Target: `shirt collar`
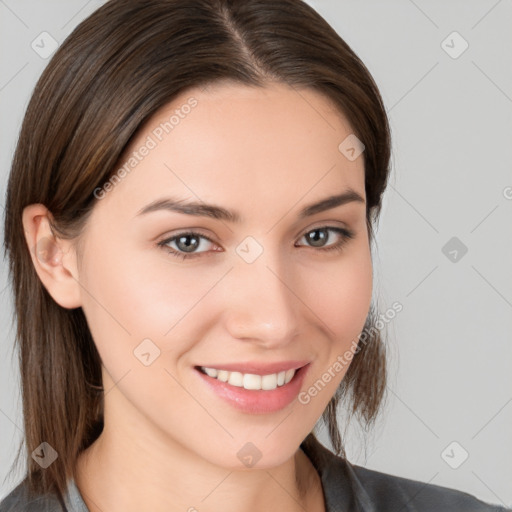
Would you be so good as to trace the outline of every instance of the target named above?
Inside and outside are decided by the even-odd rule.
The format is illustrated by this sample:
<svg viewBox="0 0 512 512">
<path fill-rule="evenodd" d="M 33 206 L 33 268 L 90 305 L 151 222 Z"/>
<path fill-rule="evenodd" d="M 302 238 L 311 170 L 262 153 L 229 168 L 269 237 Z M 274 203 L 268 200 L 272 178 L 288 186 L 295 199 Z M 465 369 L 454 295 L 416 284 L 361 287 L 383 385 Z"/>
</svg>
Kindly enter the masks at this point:
<svg viewBox="0 0 512 512">
<path fill-rule="evenodd" d="M 350 464 L 346 459 L 336 455 L 320 443 L 311 432 L 302 443 L 300 447 L 312 462 L 320 477 L 323 489 L 326 508 L 326 512 L 376 512 L 376 508 Z"/>
</svg>

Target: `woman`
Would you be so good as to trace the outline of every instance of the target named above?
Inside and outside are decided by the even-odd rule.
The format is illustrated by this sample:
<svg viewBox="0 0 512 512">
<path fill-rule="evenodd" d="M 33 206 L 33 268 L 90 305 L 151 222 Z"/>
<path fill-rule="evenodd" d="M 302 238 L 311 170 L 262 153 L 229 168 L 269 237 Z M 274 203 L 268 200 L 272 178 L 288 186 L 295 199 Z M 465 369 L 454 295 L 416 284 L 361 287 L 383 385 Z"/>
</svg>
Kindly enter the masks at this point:
<svg viewBox="0 0 512 512">
<path fill-rule="evenodd" d="M 97 511 L 140 510 L 364 510 L 500 510 L 466 493 L 384 474 L 348 463 L 336 422 L 336 405 L 342 399 L 368 429 L 383 403 L 386 376 L 385 355 L 372 308 L 371 243 L 389 173 L 390 130 L 381 98 L 368 70 L 335 31 L 312 9 L 298 0 L 111 0 L 78 26 L 56 53 L 38 83 L 26 113 L 8 185 L 4 240 L 9 255 L 18 319 L 28 476 L 0 505 L 0 511 L 28 509 Z M 336 455 L 322 446 L 311 433 L 320 417 L 325 419 Z"/>
</svg>

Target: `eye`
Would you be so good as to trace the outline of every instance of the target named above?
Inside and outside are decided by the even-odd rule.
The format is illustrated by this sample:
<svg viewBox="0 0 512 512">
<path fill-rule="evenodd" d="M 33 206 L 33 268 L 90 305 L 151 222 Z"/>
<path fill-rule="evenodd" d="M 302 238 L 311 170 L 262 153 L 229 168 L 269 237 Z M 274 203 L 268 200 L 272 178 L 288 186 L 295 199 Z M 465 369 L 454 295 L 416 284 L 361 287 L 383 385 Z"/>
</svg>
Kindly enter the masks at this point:
<svg viewBox="0 0 512 512">
<path fill-rule="evenodd" d="M 203 246 L 206 244 L 201 244 L 201 240 L 205 240 L 208 242 L 213 243 L 210 238 L 209 238 L 204 235 L 194 232 L 184 232 L 166 239 L 158 243 L 158 246 L 168 249 L 169 254 L 182 259 L 193 258 L 201 255 L 201 253 L 206 251 L 193 252 L 198 248 Z M 169 247 L 171 243 L 176 245 L 177 249 Z"/>
<path fill-rule="evenodd" d="M 309 231 L 302 236 L 312 247 L 317 248 L 321 251 L 326 251 L 335 250 L 339 251 L 343 249 L 346 243 L 355 236 L 353 232 L 347 229 L 331 226 L 322 226 Z M 338 238 L 337 242 L 327 245 L 327 241 L 331 239 L 330 233 L 335 233 Z"/>
<path fill-rule="evenodd" d="M 186 259 L 198 257 L 205 252 L 210 252 L 203 246 L 214 243 L 209 237 L 192 231 L 183 232 L 158 242 L 158 246 L 166 249 L 168 253 L 177 258 Z M 355 236 L 352 231 L 342 228 L 331 226 L 322 226 L 309 231 L 302 236 L 310 246 L 319 250 L 319 251 L 342 250 L 346 243 Z M 332 232 L 338 237 L 338 241 L 330 244 L 325 243 L 330 240 Z M 174 244 L 176 248 L 170 247 L 170 244 Z M 197 251 L 200 248 L 206 249 L 201 251 Z M 206 244 L 201 242 L 206 240 Z M 215 249 L 214 252 L 219 252 Z"/>
</svg>

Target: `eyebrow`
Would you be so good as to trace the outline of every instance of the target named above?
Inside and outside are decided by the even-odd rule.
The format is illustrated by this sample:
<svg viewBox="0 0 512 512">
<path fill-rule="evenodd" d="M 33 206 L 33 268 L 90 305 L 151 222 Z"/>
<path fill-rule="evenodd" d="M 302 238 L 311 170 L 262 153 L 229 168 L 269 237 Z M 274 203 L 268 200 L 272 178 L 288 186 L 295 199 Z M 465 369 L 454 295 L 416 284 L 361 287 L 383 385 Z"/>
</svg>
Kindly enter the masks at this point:
<svg viewBox="0 0 512 512">
<path fill-rule="evenodd" d="M 217 205 L 172 198 L 164 198 L 154 201 L 141 209 L 136 216 L 140 216 L 153 212 L 163 210 L 195 216 L 208 217 L 229 222 L 236 223 L 242 222 L 242 216 L 236 211 L 231 211 Z M 341 194 L 330 196 L 312 204 L 306 206 L 301 209 L 298 216 L 302 219 L 339 206 L 354 202 L 365 204 L 363 197 L 352 189 L 348 189 Z"/>
</svg>

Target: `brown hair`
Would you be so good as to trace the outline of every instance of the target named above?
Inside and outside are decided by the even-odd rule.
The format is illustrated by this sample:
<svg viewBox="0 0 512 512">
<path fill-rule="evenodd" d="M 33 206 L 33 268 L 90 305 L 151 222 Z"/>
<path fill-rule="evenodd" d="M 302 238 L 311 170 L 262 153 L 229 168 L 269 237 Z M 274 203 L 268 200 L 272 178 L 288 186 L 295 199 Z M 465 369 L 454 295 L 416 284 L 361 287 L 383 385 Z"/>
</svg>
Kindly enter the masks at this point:
<svg viewBox="0 0 512 512">
<path fill-rule="evenodd" d="M 15 306 L 24 420 L 27 473 L 30 493 L 64 492 L 67 478 L 73 475 L 78 455 L 98 437 L 103 427 L 103 404 L 101 388 L 101 362 L 82 309 L 64 309 L 53 300 L 37 276 L 27 246 L 21 219 L 24 206 L 42 202 L 52 214 L 52 229 L 62 238 L 77 239 L 97 201 L 93 192 L 115 174 L 117 162 L 141 125 L 182 91 L 224 79 L 249 86 L 265 86 L 270 80 L 316 90 L 335 103 L 365 147 L 364 154 L 367 228 L 373 241 L 372 226 L 378 219 L 389 172 L 390 130 L 383 102 L 370 73 L 358 57 L 320 15 L 300 0 L 110 0 L 79 25 L 54 54 L 39 80 L 26 111 L 9 178 L 5 214 L 5 250 L 8 254 Z M 335 452 L 345 456 L 336 419 L 336 406 L 339 400 L 369 428 L 374 421 L 383 398 L 386 384 L 386 364 L 383 344 L 379 331 L 371 328 L 374 322 L 373 302 L 364 329 L 371 333 L 360 346 L 340 386 L 323 414 Z M 58 451 L 58 458 L 46 469 L 42 469 L 29 454 L 44 441 Z M 15 465 L 24 446 L 20 443 Z"/>
</svg>

